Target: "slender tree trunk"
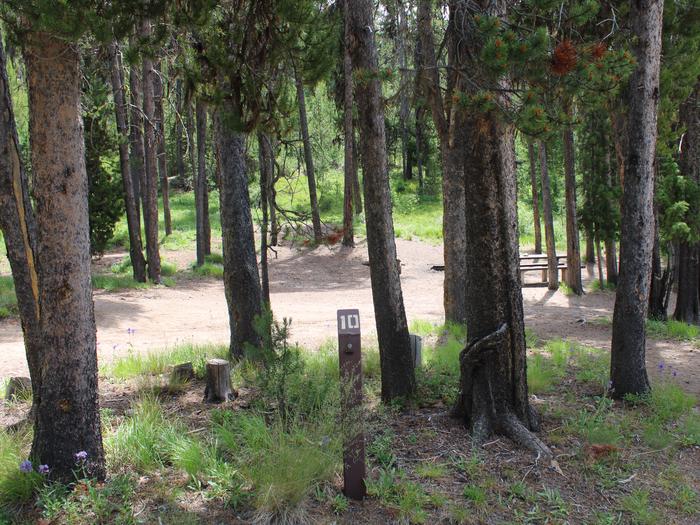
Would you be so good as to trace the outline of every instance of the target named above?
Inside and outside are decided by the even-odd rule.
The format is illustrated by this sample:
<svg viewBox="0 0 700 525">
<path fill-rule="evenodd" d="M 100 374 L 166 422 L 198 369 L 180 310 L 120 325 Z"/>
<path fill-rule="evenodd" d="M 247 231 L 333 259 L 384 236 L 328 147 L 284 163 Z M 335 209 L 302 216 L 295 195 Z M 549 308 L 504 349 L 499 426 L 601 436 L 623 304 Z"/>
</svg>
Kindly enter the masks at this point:
<svg viewBox="0 0 700 525">
<path fill-rule="evenodd" d="M 387 402 L 395 398 L 411 395 L 416 387 L 413 359 L 411 353 L 408 329 L 401 288 L 394 235 L 390 189 L 387 168 L 384 110 L 381 95 L 381 86 L 378 76 L 378 61 L 372 21 L 373 4 L 372 0 L 356 0 L 346 14 L 349 19 L 348 43 L 354 71 L 373 72 L 371 78 L 356 85 L 355 92 L 360 124 L 367 237 L 373 299 L 379 344 L 381 373 L 381 392 L 383 401 Z"/>
<path fill-rule="evenodd" d="M 542 253 L 542 246 L 541 227 L 539 205 L 539 186 L 537 174 L 537 168 L 535 148 L 532 142 L 528 140 L 528 152 L 530 168 L 530 173 L 532 193 L 534 230 L 535 244 L 534 251 L 538 254 Z"/>
<path fill-rule="evenodd" d="M 192 189 L 196 186 L 196 182 L 198 170 L 195 158 L 196 143 L 195 138 L 195 119 L 192 108 L 192 103 L 189 99 L 186 103 L 186 112 L 185 127 L 187 134 L 187 143 L 191 184 Z"/>
<path fill-rule="evenodd" d="M 6 70 L 6 60 L 0 34 L 0 225 L 12 274 L 24 338 L 25 349 L 34 397 L 41 391 L 41 371 L 39 367 L 42 347 L 39 296 L 39 283 L 37 269 L 36 220 L 32 206 L 29 189 L 29 181 L 23 165 Z"/>
<path fill-rule="evenodd" d="M 304 89 L 300 74 L 295 70 L 295 82 L 299 109 L 300 125 L 303 144 L 307 179 L 308 183 L 314 236 L 314 240 L 316 244 L 320 244 L 323 239 L 318 203 L 315 174 L 312 151 L 308 128 Z"/>
<path fill-rule="evenodd" d="M 182 81 L 179 77 L 175 82 L 176 100 L 175 129 L 176 155 L 176 166 L 178 179 L 182 188 L 187 188 L 185 169 L 184 153 L 185 147 L 183 143 L 183 104 Z"/>
<path fill-rule="evenodd" d="M 630 19 L 636 39 L 633 44 L 637 65 L 630 79 L 629 88 L 629 145 L 624 178 L 621 227 L 621 263 L 614 309 L 611 360 L 611 394 L 618 399 L 628 394 L 643 394 L 650 389 L 645 362 L 645 325 L 647 314 L 653 243 L 653 210 L 654 164 L 657 129 L 657 111 L 659 92 L 659 76 L 663 6 L 663 0 L 641 0 L 631 3 Z"/>
<path fill-rule="evenodd" d="M 353 141 L 354 130 L 353 123 L 353 94 L 352 63 L 348 46 L 345 44 L 343 65 L 344 69 L 344 195 L 343 218 L 343 246 L 354 247 L 353 200 L 353 184 L 355 176 Z M 348 20 L 345 20 L 345 42 L 349 40 Z"/>
<path fill-rule="evenodd" d="M 254 319 L 262 313 L 262 297 L 259 274 L 256 259 L 254 234 L 248 189 L 248 181 L 245 158 L 245 137 L 241 132 L 232 128 L 230 123 L 240 114 L 239 104 L 227 98 L 218 110 L 215 120 L 216 135 L 221 156 L 222 184 L 220 195 L 220 206 L 224 261 L 224 283 L 228 307 L 231 336 L 230 353 L 233 358 L 243 358 L 246 343 L 259 348 L 261 339 L 254 329 Z M 224 91 L 230 90 L 227 86 Z"/>
<path fill-rule="evenodd" d="M 271 156 L 271 172 L 270 170 L 271 179 L 269 182 L 268 202 L 270 218 L 270 246 L 277 246 L 278 242 L 279 226 L 277 218 L 276 201 L 276 190 L 275 185 L 278 179 L 276 174 L 277 168 L 276 157 L 278 149 L 277 139 L 276 138 L 272 148 Z"/>
<path fill-rule="evenodd" d="M 260 197 L 262 217 L 260 231 L 261 241 L 261 266 L 262 288 L 262 298 L 266 306 L 270 306 L 269 272 L 268 261 L 268 202 L 269 186 L 272 178 L 271 167 L 272 158 L 271 145 L 267 136 L 263 133 L 259 131 L 258 135 L 259 153 L 260 175 Z"/>
<path fill-rule="evenodd" d="M 205 208 L 205 196 L 207 192 L 206 165 L 206 143 L 207 111 L 206 106 L 203 101 L 197 98 L 196 105 L 196 111 L 197 154 L 198 162 L 194 185 L 195 199 L 196 231 L 196 249 L 197 265 L 201 266 L 205 261 L 207 241 L 206 240 L 207 235 L 206 218 L 209 210 Z"/>
<path fill-rule="evenodd" d="M 143 92 L 144 134 L 145 168 L 144 211 L 147 256 L 148 278 L 155 283 L 161 283 L 161 266 L 158 239 L 158 199 L 157 148 L 155 118 L 154 79 L 155 73 L 152 60 L 144 54 L 143 61 L 143 78 L 142 82 Z M 140 34 L 143 39 L 151 35 L 151 27 L 150 22 L 146 21 L 141 24 Z"/>
<path fill-rule="evenodd" d="M 172 234 L 172 222 L 169 201 L 169 183 L 167 169 L 167 157 L 165 147 L 165 124 L 163 104 L 164 94 L 161 66 L 160 61 L 156 61 L 154 67 L 153 82 L 154 96 L 157 160 L 161 186 L 161 192 L 163 205 L 164 223 L 165 232 L 166 236 Z"/>
<path fill-rule="evenodd" d="M 558 275 L 558 262 L 555 245 L 552 206 L 546 147 L 543 141 L 539 141 L 539 155 L 541 176 L 543 208 L 545 232 L 545 238 L 547 250 L 548 268 L 548 288 L 551 290 L 557 290 L 559 286 Z"/>
<path fill-rule="evenodd" d="M 581 276 L 581 262 L 576 200 L 576 189 L 573 128 L 569 124 L 565 129 L 563 134 L 564 150 L 565 184 L 566 218 L 567 248 L 567 273 L 566 278 L 568 287 L 577 295 L 583 295 L 583 288 Z M 569 119 L 573 118 L 571 104 L 569 101 L 568 109 Z"/>
<path fill-rule="evenodd" d="M 680 242 L 679 257 L 678 290 L 675 310 L 673 315 L 674 319 L 688 323 L 700 324 L 700 242 Z M 679 162 L 682 174 L 689 180 L 700 185 L 700 79 L 698 79 L 693 91 L 681 106 L 679 114 L 686 129 L 682 142 Z M 700 211 L 694 205 L 689 211 L 690 216 L 697 215 Z"/>
<path fill-rule="evenodd" d="M 590 231 L 586 231 L 586 235 L 585 239 L 586 243 L 586 248 L 585 246 L 586 254 L 585 258 L 587 264 L 591 264 L 595 263 L 595 253 L 594 248 L 593 235 Z"/>
<path fill-rule="evenodd" d="M 418 182 L 419 189 L 424 189 L 424 159 L 425 151 L 424 144 L 425 140 L 424 125 L 424 114 L 425 110 L 422 105 L 418 105 L 415 110 L 415 124 L 416 146 L 416 162 Z"/>
<path fill-rule="evenodd" d="M 408 148 L 409 144 L 409 131 L 408 127 L 410 110 L 409 103 L 407 72 L 406 35 L 408 31 L 407 16 L 403 1 L 398 0 L 396 4 L 397 23 L 396 42 L 396 48 L 398 61 L 400 82 L 399 93 L 399 122 L 401 141 L 402 163 L 402 175 L 405 180 L 412 179 L 413 175 L 411 161 Z"/>
<path fill-rule="evenodd" d="M 606 277 L 609 283 L 613 285 L 617 285 L 618 275 L 618 270 L 617 253 L 616 242 L 614 238 L 609 238 L 604 241 L 605 247 Z"/>
<path fill-rule="evenodd" d="M 141 223 L 141 214 L 139 210 L 143 208 L 144 219 L 144 223 L 147 221 L 145 215 L 147 210 L 143 199 L 145 191 L 145 154 L 143 133 L 144 125 L 142 109 L 142 87 L 141 74 L 138 66 L 134 61 L 130 66 L 129 82 L 130 90 L 130 104 L 131 102 L 129 137 L 130 137 L 130 165 L 139 224 Z M 130 44 L 134 45 L 135 39 Z"/>
<path fill-rule="evenodd" d="M 648 318 L 665 321 L 667 319 L 667 305 L 666 301 L 667 295 L 667 288 L 670 283 L 670 272 L 662 268 L 660 248 L 659 223 L 658 214 L 658 207 L 655 202 L 654 207 L 654 239 L 652 259 L 652 272 L 650 288 Z"/>
<path fill-rule="evenodd" d="M 353 118 L 353 134 L 352 138 L 353 168 L 353 190 L 354 210 L 356 215 L 363 213 L 362 192 L 362 185 L 360 184 L 359 171 L 360 164 L 359 159 L 360 154 L 357 142 L 355 130 L 358 128 L 357 123 L 357 119 Z"/>
<path fill-rule="evenodd" d="M 122 177 L 129 238 L 130 256 L 134 280 L 141 282 L 146 282 L 146 264 L 143 252 L 138 207 L 138 202 L 135 196 L 129 153 L 127 107 L 125 97 L 122 73 L 123 72 L 120 51 L 116 41 L 110 45 L 111 75 L 117 127 L 120 138 L 119 147 L 120 165 Z"/>
<path fill-rule="evenodd" d="M 599 235 L 596 235 L 595 239 L 596 253 L 597 251 L 598 269 L 599 283 L 601 291 L 605 289 L 605 281 L 603 271 L 602 258 L 601 249 L 601 245 Z"/>
<path fill-rule="evenodd" d="M 52 477 L 67 482 L 74 480 L 75 453 L 87 451 L 86 471 L 88 475 L 104 479 L 105 473 L 98 400 L 96 333 L 91 281 L 87 175 L 85 165 L 84 142 L 80 105 L 80 58 L 76 46 L 42 32 L 29 35 L 25 51 L 28 81 L 33 178 L 33 193 L 36 200 L 39 310 L 43 346 L 34 376 L 40 375 L 39 389 L 34 398 L 35 420 L 31 459 L 50 466 Z"/>
</svg>

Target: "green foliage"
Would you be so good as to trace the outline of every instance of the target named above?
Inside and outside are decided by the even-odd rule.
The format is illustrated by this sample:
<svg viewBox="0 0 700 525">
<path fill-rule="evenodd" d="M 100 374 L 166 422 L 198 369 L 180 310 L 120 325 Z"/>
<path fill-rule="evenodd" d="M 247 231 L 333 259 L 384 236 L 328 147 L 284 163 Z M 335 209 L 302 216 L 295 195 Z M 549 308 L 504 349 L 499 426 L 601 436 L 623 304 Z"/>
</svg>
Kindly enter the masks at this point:
<svg viewBox="0 0 700 525">
<path fill-rule="evenodd" d="M 202 266 L 193 265 L 192 270 L 194 274 L 199 276 L 206 277 L 210 277 L 223 278 L 224 270 L 222 265 L 209 262 L 205 262 Z"/>
<path fill-rule="evenodd" d="M 638 525 L 650 525 L 662 522 L 662 518 L 658 512 L 654 508 L 649 498 L 650 494 L 648 490 L 638 488 L 633 490 L 630 494 L 621 500 L 621 504 L 622 508 L 625 512 L 629 513 L 634 523 Z"/>
<path fill-rule="evenodd" d="M 11 505 L 28 503 L 44 479 L 33 467 L 31 472 L 21 472 L 20 467 L 21 462 L 26 460 L 31 436 L 26 434 L 19 436 L 0 431 L 0 510 Z"/>
<path fill-rule="evenodd" d="M 692 341 L 700 338 L 700 328 L 697 326 L 674 320 L 662 321 L 650 319 L 646 321 L 646 329 L 647 335 L 653 337 L 673 339 L 683 341 Z"/>
<path fill-rule="evenodd" d="M 411 523 L 426 523 L 428 518 L 426 507 L 431 506 L 431 499 L 423 487 L 418 483 L 408 480 L 405 472 L 400 470 L 381 468 L 377 478 L 366 480 L 368 494 L 377 498 L 384 505 L 397 510 L 401 519 Z"/>
<path fill-rule="evenodd" d="M 15 292 L 13 279 L 9 276 L 0 276 L 0 319 L 14 315 L 17 313 L 16 295 Z"/>
</svg>

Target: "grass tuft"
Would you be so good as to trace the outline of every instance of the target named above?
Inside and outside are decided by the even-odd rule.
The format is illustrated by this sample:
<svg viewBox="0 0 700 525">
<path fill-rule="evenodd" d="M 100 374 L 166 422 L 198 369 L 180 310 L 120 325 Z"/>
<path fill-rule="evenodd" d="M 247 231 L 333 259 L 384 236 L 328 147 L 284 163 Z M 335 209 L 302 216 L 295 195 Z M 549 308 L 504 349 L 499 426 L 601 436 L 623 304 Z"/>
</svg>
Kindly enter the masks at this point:
<svg viewBox="0 0 700 525">
<path fill-rule="evenodd" d="M 102 375 L 109 376 L 121 380 L 147 375 L 157 375 L 166 372 L 169 367 L 186 362 L 192 362 L 195 369 L 195 374 L 199 377 L 203 377 L 206 360 L 212 358 L 228 358 L 228 347 L 221 345 L 200 345 L 186 344 L 167 351 L 158 351 L 141 354 L 133 353 L 103 367 L 101 371 Z"/>
</svg>

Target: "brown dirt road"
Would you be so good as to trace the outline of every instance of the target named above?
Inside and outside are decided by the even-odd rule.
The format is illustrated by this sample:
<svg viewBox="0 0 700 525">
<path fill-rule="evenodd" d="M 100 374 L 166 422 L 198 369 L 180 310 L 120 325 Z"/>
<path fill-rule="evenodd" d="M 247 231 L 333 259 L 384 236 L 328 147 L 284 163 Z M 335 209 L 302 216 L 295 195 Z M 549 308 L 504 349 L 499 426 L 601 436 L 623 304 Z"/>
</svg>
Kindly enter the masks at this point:
<svg viewBox="0 0 700 525">
<path fill-rule="evenodd" d="M 128 353 L 154 351 L 184 343 L 225 343 L 229 336 L 226 304 L 222 281 L 214 279 L 179 279 L 176 286 L 114 292 L 96 291 L 94 295 L 98 332 L 99 361 L 105 362 Z M 278 248 L 278 257 L 271 259 L 270 270 L 272 305 L 277 318 L 292 317 L 292 339 L 311 349 L 336 335 L 336 310 L 342 308 L 359 308 L 364 336 L 369 344 L 376 337 L 368 267 L 361 264 L 367 257 L 366 243 L 362 242 L 354 249 L 323 246 L 312 249 Z M 524 287 L 523 292 L 527 325 L 542 339 L 567 338 L 602 348 L 610 346 L 611 326 L 590 321 L 599 317 L 611 317 L 614 293 L 590 293 L 580 298 L 549 291 L 543 287 Z M 440 246 L 398 239 L 396 245 L 402 264 L 402 287 L 409 322 L 416 319 L 442 323 L 442 273 L 430 270 L 431 265 L 442 264 L 442 250 Z M 700 394 L 700 350 L 689 343 L 649 339 L 647 365 L 653 373 L 660 361 L 678 370 L 678 378 L 687 390 Z M 17 319 L 0 321 L 0 377 L 27 374 L 21 331 Z M 179 257 L 189 261 L 189 253 L 178 253 Z M 530 272 L 528 280 L 539 277 Z"/>
</svg>

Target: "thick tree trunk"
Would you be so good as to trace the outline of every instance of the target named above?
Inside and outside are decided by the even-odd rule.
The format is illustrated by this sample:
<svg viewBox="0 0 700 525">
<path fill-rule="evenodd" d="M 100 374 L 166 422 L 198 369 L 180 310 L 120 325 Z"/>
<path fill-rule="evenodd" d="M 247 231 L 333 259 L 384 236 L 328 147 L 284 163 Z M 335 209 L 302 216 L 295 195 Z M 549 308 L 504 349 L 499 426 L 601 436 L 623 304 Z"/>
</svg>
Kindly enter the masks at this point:
<svg viewBox="0 0 700 525">
<path fill-rule="evenodd" d="M 681 242 L 679 256 L 678 292 L 674 314 L 674 319 L 695 324 L 700 323 L 700 244 L 696 242 Z M 693 91 L 681 106 L 679 114 L 682 121 L 687 129 L 682 141 L 679 164 L 683 175 L 689 180 L 700 185 L 700 79 L 698 79 Z M 694 207 L 688 212 L 690 216 L 697 215 L 700 211 Z"/>
<path fill-rule="evenodd" d="M 131 166 L 129 154 L 127 108 L 124 91 L 121 56 L 117 42 L 110 44 L 111 78 L 115 108 L 115 113 L 117 128 L 119 135 L 119 153 L 129 237 L 129 246 L 134 280 L 141 282 L 146 282 L 146 263 L 143 253 L 139 215 L 138 210 L 139 204 L 136 198 L 131 170 Z"/>
<path fill-rule="evenodd" d="M 532 193 L 534 229 L 535 245 L 534 249 L 535 253 L 542 253 L 542 245 L 541 226 L 539 204 L 539 186 L 537 174 L 537 168 L 535 148 L 532 141 L 528 141 L 528 152 L 530 168 L 531 188 Z"/>
<path fill-rule="evenodd" d="M 353 186 L 355 174 L 353 144 L 354 129 L 353 124 L 353 92 L 352 63 L 348 46 L 345 44 L 343 65 L 344 91 L 344 193 L 343 218 L 343 246 L 354 247 Z M 349 31 L 347 18 L 345 24 L 345 42 L 349 39 L 348 31 Z"/>
<path fill-rule="evenodd" d="M 381 94 L 381 86 L 378 76 L 378 61 L 372 21 L 373 4 L 372 0 L 358 0 L 353 3 L 353 8 L 346 11 L 349 21 L 348 42 L 354 71 L 370 72 L 370 78 L 355 85 L 355 93 L 358 110 L 361 140 L 367 237 L 373 300 L 379 344 L 381 372 L 381 395 L 384 402 L 413 394 L 416 385 L 414 368 L 399 275 L 393 225 L 391 199 L 387 167 L 384 109 Z"/>
<path fill-rule="evenodd" d="M 129 82 L 131 111 L 130 112 L 130 126 L 129 130 L 130 144 L 130 165 L 139 222 L 141 224 L 141 214 L 139 210 L 143 209 L 144 219 L 144 224 L 146 221 L 145 215 L 147 210 L 143 199 L 145 191 L 146 182 L 145 167 L 145 154 L 143 133 L 144 123 L 142 109 L 142 84 L 141 73 L 136 62 L 132 62 L 130 66 Z M 135 46 L 135 39 L 130 44 Z"/>
<path fill-rule="evenodd" d="M 206 174 L 206 143 L 207 111 L 206 106 L 203 101 L 197 99 L 196 106 L 197 160 L 198 158 L 197 170 L 194 183 L 195 200 L 196 230 L 196 248 L 197 266 L 204 264 L 207 253 L 207 245 L 211 245 L 207 240 L 207 236 L 211 234 L 207 227 L 208 225 L 208 188 Z"/>
<path fill-rule="evenodd" d="M 39 298 L 39 283 L 37 270 L 36 221 L 30 197 L 28 178 L 23 166 L 10 92 L 10 88 L 6 73 L 6 60 L 0 36 L 0 231 L 2 231 L 8 260 L 10 264 L 24 338 L 26 355 L 32 383 L 36 385 L 33 391 L 34 396 L 41 390 L 41 377 L 39 365 L 40 354 L 42 347 Z"/>
<path fill-rule="evenodd" d="M 595 253 L 594 248 L 593 235 L 591 231 L 586 231 L 586 238 L 585 236 L 586 246 L 585 248 L 586 252 L 585 259 L 587 264 L 591 264 L 595 263 Z"/>
<path fill-rule="evenodd" d="M 262 296 L 255 250 L 254 234 L 248 189 L 248 181 L 245 158 L 245 139 L 243 134 L 232 127 L 232 122 L 239 113 L 239 106 L 233 101 L 226 99 L 218 110 L 215 121 L 216 135 L 221 156 L 222 184 L 220 195 L 220 207 L 224 260 L 224 284 L 228 307 L 231 336 L 230 347 L 231 356 L 236 359 L 243 358 L 246 343 L 259 348 L 261 339 L 254 329 L 254 319 L 262 313 Z"/>
<path fill-rule="evenodd" d="M 653 242 L 653 207 L 654 165 L 657 131 L 657 110 L 659 94 L 659 75 L 663 5 L 663 0 L 641 0 L 631 3 L 630 21 L 636 37 L 632 44 L 637 63 L 629 84 L 629 118 L 628 122 L 629 144 L 625 170 L 622 202 L 621 237 L 621 261 L 614 312 L 611 357 L 611 394 L 618 399 L 628 394 L 642 394 L 650 390 L 645 361 L 645 325 L 647 313 Z"/>
<path fill-rule="evenodd" d="M 583 288 L 581 276 L 581 262 L 576 200 L 576 189 L 573 128 L 569 124 L 563 132 L 564 151 L 565 185 L 566 217 L 567 249 L 567 270 L 566 279 L 568 287 L 577 295 L 583 295 Z M 569 118 L 573 117 L 570 102 L 568 109 Z"/>
<path fill-rule="evenodd" d="M 163 87 L 161 66 L 160 61 L 156 61 L 154 69 L 153 81 L 155 113 L 156 142 L 157 146 L 157 160 L 161 186 L 161 193 L 163 205 L 164 223 L 165 232 L 166 236 L 172 234 L 172 222 L 169 201 L 169 183 L 167 169 L 167 157 L 165 147 L 165 122 L 163 105 L 164 91 Z"/>
<path fill-rule="evenodd" d="M 262 298 L 266 306 L 270 307 L 269 271 L 268 264 L 268 203 L 269 187 L 273 176 L 271 168 L 272 162 L 272 156 L 270 140 L 264 133 L 259 132 L 258 135 L 260 174 L 260 198 L 262 217 L 260 228 L 261 271 L 262 285 Z"/>
<path fill-rule="evenodd" d="M 43 344 L 36 371 L 31 375 L 41 377 L 34 399 L 35 418 L 34 435 L 30 457 L 51 467 L 51 476 L 66 482 L 73 481 L 77 452 L 87 451 L 85 469 L 88 475 L 104 479 L 105 467 L 99 415 L 96 334 L 90 267 L 90 246 L 88 216 L 88 185 L 85 164 L 83 131 L 80 107 L 80 58 L 76 46 L 44 33 L 30 34 L 25 49 L 28 82 L 33 178 L 33 192 L 36 202 L 39 297 L 39 311 Z"/>
<path fill-rule="evenodd" d="M 300 74 L 295 69 L 295 81 L 299 110 L 300 124 L 304 153 L 307 180 L 308 184 L 314 236 L 315 243 L 320 244 L 323 239 L 318 203 L 315 174 L 312 151 L 308 128 L 304 89 Z"/>
<path fill-rule="evenodd" d="M 559 286 L 558 275 L 558 261 L 556 253 L 551 196 L 546 147 L 543 141 L 539 141 L 539 154 L 541 178 L 543 208 L 545 232 L 545 239 L 547 251 L 548 269 L 548 288 L 551 290 L 557 290 Z"/>
<path fill-rule="evenodd" d="M 161 266 L 158 239 L 158 197 L 157 148 L 155 118 L 154 83 L 155 73 L 152 60 L 144 54 L 143 59 L 143 75 L 142 79 L 143 95 L 144 130 L 145 172 L 145 188 L 143 188 L 144 214 L 146 241 L 148 276 L 151 281 L 159 284 L 161 280 Z M 146 21 L 141 24 L 140 34 L 142 38 L 147 38 L 151 32 L 150 22 Z"/>
</svg>

